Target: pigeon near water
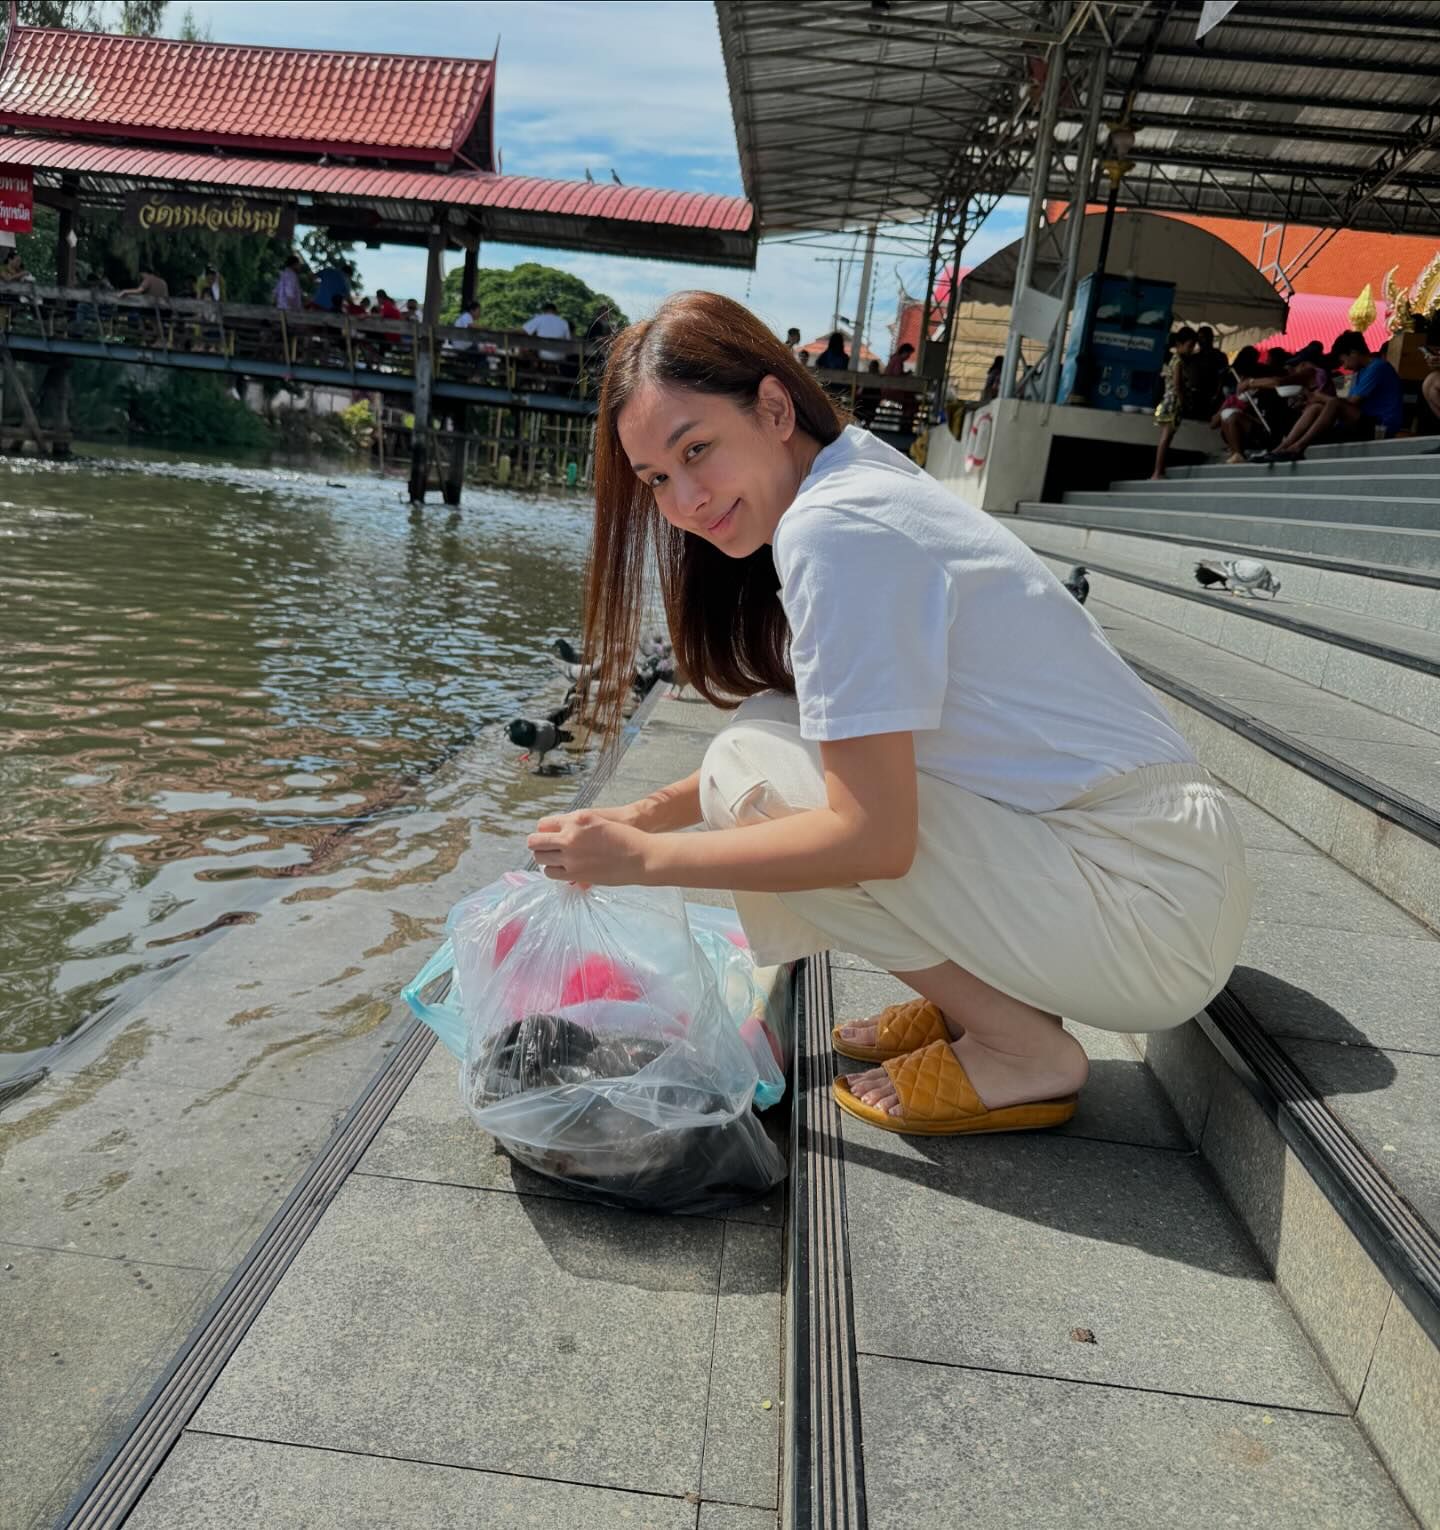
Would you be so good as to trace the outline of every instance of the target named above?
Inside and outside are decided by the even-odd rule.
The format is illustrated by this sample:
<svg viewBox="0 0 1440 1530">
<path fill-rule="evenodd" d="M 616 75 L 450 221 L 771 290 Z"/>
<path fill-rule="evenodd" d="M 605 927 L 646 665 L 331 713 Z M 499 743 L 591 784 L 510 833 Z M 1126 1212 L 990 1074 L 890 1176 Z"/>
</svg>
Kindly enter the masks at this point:
<svg viewBox="0 0 1440 1530">
<path fill-rule="evenodd" d="M 520 718 L 514 719 L 508 726 L 508 735 L 512 743 L 535 755 L 537 766 L 543 762 L 545 754 L 574 739 L 574 733 L 560 725 L 563 720 L 563 708 L 557 713 L 553 713 L 547 718 L 539 720 Z"/>
<path fill-rule="evenodd" d="M 1066 588 L 1083 607 L 1088 597 L 1090 587 L 1087 575 L 1088 571 L 1086 567 L 1077 565 L 1071 569 L 1064 583 Z"/>
</svg>

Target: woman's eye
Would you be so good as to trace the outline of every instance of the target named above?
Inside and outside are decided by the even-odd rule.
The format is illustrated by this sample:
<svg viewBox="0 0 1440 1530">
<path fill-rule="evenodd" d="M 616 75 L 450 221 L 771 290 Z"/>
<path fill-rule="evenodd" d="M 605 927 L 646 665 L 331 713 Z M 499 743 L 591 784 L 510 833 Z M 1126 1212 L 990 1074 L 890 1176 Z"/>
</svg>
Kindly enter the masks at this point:
<svg viewBox="0 0 1440 1530">
<path fill-rule="evenodd" d="M 703 451 L 708 443 L 693 443 L 686 451 L 687 460 L 692 460 L 699 452 Z"/>
<path fill-rule="evenodd" d="M 666 475 L 662 474 L 656 474 L 650 482 L 651 490 L 658 489 L 665 481 Z"/>
</svg>

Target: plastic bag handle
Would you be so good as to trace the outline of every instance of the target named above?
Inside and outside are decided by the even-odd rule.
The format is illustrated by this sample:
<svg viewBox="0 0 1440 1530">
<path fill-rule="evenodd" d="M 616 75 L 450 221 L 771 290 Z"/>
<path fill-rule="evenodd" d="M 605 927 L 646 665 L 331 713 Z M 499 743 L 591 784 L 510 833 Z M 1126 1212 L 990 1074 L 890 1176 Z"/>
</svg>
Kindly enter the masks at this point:
<svg viewBox="0 0 1440 1530">
<path fill-rule="evenodd" d="M 415 1012 L 415 1016 L 432 1030 L 452 1053 L 461 1056 L 464 1051 L 464 1040 L 457 1034 L 462 1024 L 457 1015 L 440 1004 L 427 1004 L 420 994 L 436 979 L 454 972 L 454 950 L 448 938 L 401 992 L 401 997 Z M 456 1039 L 461 1043 L 461 1051 L 456 1051 Z M 450 978 L 450 989 L 454 991 L 454 979 Z"/>
</svg>

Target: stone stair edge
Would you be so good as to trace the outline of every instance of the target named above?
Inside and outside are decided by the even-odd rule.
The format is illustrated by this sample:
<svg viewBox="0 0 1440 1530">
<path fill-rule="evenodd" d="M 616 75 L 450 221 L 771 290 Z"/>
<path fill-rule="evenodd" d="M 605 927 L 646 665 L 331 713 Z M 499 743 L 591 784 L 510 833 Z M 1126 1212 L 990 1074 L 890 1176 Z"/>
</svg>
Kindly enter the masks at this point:
<svg viewBox="0 0 1440 1530">
<path fill-rule="evenodd" d="M 1078 530 L 1125 536 L 1141 541 L 1163 542 L 1174 545 L 1208 545 L 1224 551 L 1387 582 L 1414 585 L 1440 589 L 1440 574 L 1374 561 L 1345 560 L 1277 546 L 1238 542 L 1231 539 L 1157 530 L 1149 527 L 1105 523 L 1059 512 L 1102 507 L 1070 506 L 1047 502 L 1021 501 L 1016 511 L 997 517 L 1003 521 L 1012 519 Z M 1136 507 L 1136 514 L 1197 514 L 1201 512 L 1172 512 Z M 1427 533 L 1406 528 L 1398 535 L 1423 535 Z M 1363 526 L 1363 531 L 1380 531 L 1386 528 Z M 1124 512 L 1125 507 L 1104 507 Z M 1299 522 L 1308 528 L 1317 523 Z"/>
<path fill-rule="evenodd" d="M 1087 569 L 1185 601 L 1275 625 L 1309 639 L 1348 648 L 1405 668 L 1440 677 L 1440 659 L 1430 658 L 1402 647 L 1395 647 L 1313 621 L 1287 614 L 1286 609 L 1275 609 L 1271 601 L 1255 598 L 1220 600 L 1198 587 L 1188 588 L 1176 580 L 1168 580 L 1151 573 L 1105 565 L 1092 559 L 1084 564 Z M 1070 561 L 1072 555 L 1029 544 L 1037 555 L 1058 562 Z M 1353 614 L 1336 607 L 1324 607 L 1323 602 L 1307 601 L 1307 605 L 1328 610 L 1338 616 Z M 1422 634 L 1426 629 L 1410 629 Z M 1385 623 L 1393 628 L 1401 624 Z"/>
</svg>

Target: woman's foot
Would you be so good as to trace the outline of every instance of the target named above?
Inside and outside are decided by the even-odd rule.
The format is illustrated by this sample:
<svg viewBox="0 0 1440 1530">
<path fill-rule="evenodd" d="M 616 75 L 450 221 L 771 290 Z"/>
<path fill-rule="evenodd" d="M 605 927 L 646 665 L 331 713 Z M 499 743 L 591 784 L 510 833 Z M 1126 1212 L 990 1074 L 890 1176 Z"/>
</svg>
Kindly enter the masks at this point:
<svg viewBox="0 0 1440 1530">
<path fill-rule="evenodd" d="M 1246 464 L 1248 460 L 1243 453 L 1235 452 L 1229 455 L 1226 459 L 1226 465 L 1242 465 Z"/>
<path fill-rule="evenodd" d="M 838 1028 L 839 1035 L 847 1042 L 865 1047 L 875 1047 L 878 1043 L 878 1033 L 884 1016 L 877 1015 L 861 1020 L 841 1023 Z M 957 1039 L 964 1034 L 963 1028 L 942 1013 L 942 1018 L 952 1039 Z"/>
<path fill-rule="evenodd" d="M 1088 1078 L 1088 1058 L 1077 1040 L 1057 1024 L 1052 1043 L 1039 1053 L 1020 1055 L 996 1051 L 979 1043 L 973 1036 L 961 1036 L 951 1047 L 983 1104 L 992 1110 L 1029 1102 L 1058 1098 L 1077 1092 Z M 863 1103 L 893 1115 L 902 1113 L 894 1085 L 884 1067 L 847 1075 L 849 1090 Z"/>
</svg>

